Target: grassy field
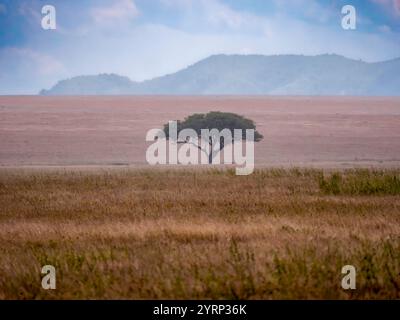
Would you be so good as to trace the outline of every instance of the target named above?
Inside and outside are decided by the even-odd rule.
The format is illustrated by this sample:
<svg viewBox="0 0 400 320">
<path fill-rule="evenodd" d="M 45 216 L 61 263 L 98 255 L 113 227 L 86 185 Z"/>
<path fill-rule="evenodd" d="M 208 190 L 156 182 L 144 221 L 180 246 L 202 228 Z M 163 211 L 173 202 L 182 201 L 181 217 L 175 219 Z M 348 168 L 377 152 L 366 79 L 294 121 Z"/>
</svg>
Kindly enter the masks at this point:
<svg viewBox="0 0 400 320">
<path fill-rule="evenodd" d="M 184 299 L 210 298 L 215 299 L 365 299 L 400 298 L 400 170 L 352 170 L 336 172 L 307 169 L 264 169 L 245 177 L 235 176 L 232 170 L 140 169 L 0 169 L 0 299 L 67 299 L 71 298 Z M 357 290 L 344 291 L 341 287 L 341 267 L 348 264 L 357 268 Z M 41 265 L 53 264 L 57 271 L 57 290 L 41 289 Z"/>
</svg>

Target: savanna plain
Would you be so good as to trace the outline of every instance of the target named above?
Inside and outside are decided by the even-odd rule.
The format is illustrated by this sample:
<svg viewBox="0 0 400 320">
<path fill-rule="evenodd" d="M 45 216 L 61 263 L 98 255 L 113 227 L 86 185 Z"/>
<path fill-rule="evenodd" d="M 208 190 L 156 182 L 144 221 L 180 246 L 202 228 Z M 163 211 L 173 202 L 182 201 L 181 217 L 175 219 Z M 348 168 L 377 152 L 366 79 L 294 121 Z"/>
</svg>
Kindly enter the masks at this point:
<svg viewBox="0 0 400 320">
<path fill-rule="evenodd" d="M 277 98 L 181 98 L 174 102 L 172 98 L 47 98 L 2 97 L 0 101 L 1 144 L 0 192 L 0 299 L 328 299 L 400 299 L 400 171 L 398 163 L 400 152 L 400 105 L 397 99 Z M 256 171 L 250 176 L 236 176 L 234 168 L 214 166 L 186 167 L 148 167 L 143 163 L 145 130 L 160 126 L 167 120 L 179 119 L 194 112 L 209 110 L 231 111 L 246 115 L 255 121 L 265 140 L 256 145 Z M 41 286 L 41 267 L 48 264 L 55 266 L 57 273 L 57 290 L 44 290 Z M 344 265 L 355 265 L 357 272 L 357 290 L 342 290 L 342 270 Z M 241 109 L 245 102 L 255 108 Z M 179 106 L 175 108 L 163 108 L 162 104 Z"/>
</svg>

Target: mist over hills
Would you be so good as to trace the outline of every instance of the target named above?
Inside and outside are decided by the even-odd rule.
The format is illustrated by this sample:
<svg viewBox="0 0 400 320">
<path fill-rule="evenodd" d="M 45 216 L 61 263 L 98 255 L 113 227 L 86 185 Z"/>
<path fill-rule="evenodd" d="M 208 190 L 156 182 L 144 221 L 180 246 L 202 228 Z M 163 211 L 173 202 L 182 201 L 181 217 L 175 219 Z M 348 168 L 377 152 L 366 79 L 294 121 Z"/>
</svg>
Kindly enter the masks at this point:
<svg viewBox="0 0 400 320">
<path fill-rule="evenodd" d="M 383 62 L 371 63 L 346 58 L 342 56 L 325 54 L 316 56 L 286 55 L 267 56 L 259 55 L 215 55 L 200 61 L 178 72 L 141 82 L 135 82 L 126 77 L 113 74 L 105 74 L 75 77 L 70 79 L 60 81 L 50 89 L 41 91 L 40 95 L 188 95 L 333 95 L 383 95 L 400 96 L 400 58 Z"/>
</svg>

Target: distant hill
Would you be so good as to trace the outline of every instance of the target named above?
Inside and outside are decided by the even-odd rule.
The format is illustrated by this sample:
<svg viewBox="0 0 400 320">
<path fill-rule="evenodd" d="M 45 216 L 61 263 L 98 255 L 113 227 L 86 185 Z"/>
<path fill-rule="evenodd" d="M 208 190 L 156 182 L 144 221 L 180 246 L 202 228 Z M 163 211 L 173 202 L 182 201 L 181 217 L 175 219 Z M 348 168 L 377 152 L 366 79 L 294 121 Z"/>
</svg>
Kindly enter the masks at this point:
<svg viewBox="0 0 400 320">
<path fill-rule="evenodd" d="M 269 56 L 257 55 L 214 55 L 175 73 L 141 82 L 133 82 L 128 78 L 113 74 L 103 74 L 92 76 L 82 76 L 60 81 L 50 89 L 41 91 L 40 95 L 108 95 L 129 94 L 206 95 L 222 94 L 231 95 L 396 95 L 400 95 L 400 58 L 384 62 L 370 63 L 350 59 L 337 55 L 320 55 L 316 56 L 284 55 Z"/>
<path fill-rule="evenodd" d="M 69 79 L 60 81 L 49 90 L 41 90 L 40 95 L 98 95 L 107 94 L 111 95 L 116 94 L 129 94 L 133 88 L 133 82 L 129 78 L 113 74 L 102 74 L 98 75 L 79 76 Z"/>
</svg>

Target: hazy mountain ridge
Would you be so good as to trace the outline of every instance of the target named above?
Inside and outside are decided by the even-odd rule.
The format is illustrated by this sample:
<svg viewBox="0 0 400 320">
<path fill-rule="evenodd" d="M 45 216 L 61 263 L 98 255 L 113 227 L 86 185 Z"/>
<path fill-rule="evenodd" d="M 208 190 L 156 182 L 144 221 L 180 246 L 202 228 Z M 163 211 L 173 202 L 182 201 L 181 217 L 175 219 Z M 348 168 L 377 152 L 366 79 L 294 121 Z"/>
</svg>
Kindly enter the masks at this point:
<svg viewBox="0 0 400 320">
<path fill-rule="evenodd" d="M 126 77 L 113 74 L 103 74 L 91 76 L 82 76 L 60 81 L 49 90 L 41 90 L 40 95 L 102 95 L 133 94 L 209 95 L 218 94 L 245 95 L 249 94 L 260 95 L 394 95 L 400 95 L 400 58 L 384 62 L 372 63 L 349 59 L 338 55 L 321 55 L 317 56 L 285 55 L 268 56 L 258 55 L 214 55 L 175 73 L 141 82 L 135 82 Z"/>
</svg>

